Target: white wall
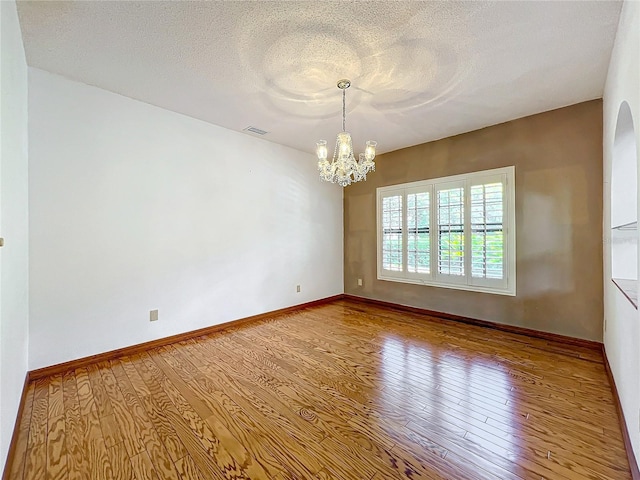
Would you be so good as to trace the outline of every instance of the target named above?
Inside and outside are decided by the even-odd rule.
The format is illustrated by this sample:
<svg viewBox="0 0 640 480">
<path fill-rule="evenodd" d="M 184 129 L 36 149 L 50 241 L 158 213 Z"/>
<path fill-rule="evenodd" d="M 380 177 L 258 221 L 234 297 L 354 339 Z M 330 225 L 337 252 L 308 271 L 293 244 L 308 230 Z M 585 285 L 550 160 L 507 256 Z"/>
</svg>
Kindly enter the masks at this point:
<svg viewBox="0 0 640 480">
<path fill-rule="evenodd" d="M 20 400 L 27 367 L 28 345 L 28 187 L 27 100 L 27 69 L 15 2 L 0 1 L 1 53 L 0 58 L 0 236 L 5 237 L 6 245 L 0 249 L 0 471 L 3 470 Z"/>
<path fill-rule="evenodd" d="M 603 138 L 605 182 L 604 189 L 604 209 L 605 309 L 606 329 L 604 335 L 604 342 L 608 358 L 611 365 L 627 423 L 636 458 L 640 460 L 640 315 L 614 286 L 611 281 L 611 178 L 614 138 L 619 109 L 623 101 L 628 102 L 632 113 L 635 131 L 636 145 L 640 147 L 640 2 L 626 1 L 622 9 L 614 48 L 612 54 L 604 95 L 604 134 Z M 640 160 L 640 150 L 635 156 Z"/>
<path fill-rule="evenodd" d="M 35 69 L 29 69 L 30 193 L 30 370 L 49 365 L 338 294 L 343 292 L 342 188 L 319 181 L 314 156 L 210 124 Z M 159 309 L 159 322 L 149 323 L 149 310 Z"/>
</svg>

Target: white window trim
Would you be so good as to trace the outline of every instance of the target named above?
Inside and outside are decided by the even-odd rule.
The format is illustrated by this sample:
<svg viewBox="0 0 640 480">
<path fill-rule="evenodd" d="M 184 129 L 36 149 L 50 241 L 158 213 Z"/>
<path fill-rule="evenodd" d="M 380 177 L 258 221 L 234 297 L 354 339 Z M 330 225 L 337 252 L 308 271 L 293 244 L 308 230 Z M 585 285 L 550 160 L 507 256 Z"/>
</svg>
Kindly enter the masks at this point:
<svg viewBox="0 0 640 480">
<path fill-rule="evenodd" d="M 431 286 L 511 296 L 516 296 L 516 234 L 515 211 L 515 166 L 501 168 L 389 186 L 377 188 L 376 202 L 377 258 L 377 280 L 390 281 Z M 435 209 L 437 208 L 435 193 L 437 185 L 459 181 L 465 185 L 465 206 L 464 210 L 465 236 L 465 276 L 448 280 L 446 275 L 437 273 L 437 246 L 432 242 L 429 274 L 410 273 L 406 271 L 407 256 L 406 251 L 407 241 L 406 194 L 417 191 L 430 191 L 430 233 L 437 230 Z M 496 286 L 482 285 L 484 279 L 476 279 L 470 275 L 470 241 L 466 241 L 470 215 L 470 186 L 480 179 L 493 176 L 504 178 L 505 184 L 504 207 L 503 215 L 505 282 L 504 286 Z M 382 206 L 382 197 L 403 195 L 403 272 L 393 272 L 382 270 L 382 228 L 381 224 Z"/>
</svg>

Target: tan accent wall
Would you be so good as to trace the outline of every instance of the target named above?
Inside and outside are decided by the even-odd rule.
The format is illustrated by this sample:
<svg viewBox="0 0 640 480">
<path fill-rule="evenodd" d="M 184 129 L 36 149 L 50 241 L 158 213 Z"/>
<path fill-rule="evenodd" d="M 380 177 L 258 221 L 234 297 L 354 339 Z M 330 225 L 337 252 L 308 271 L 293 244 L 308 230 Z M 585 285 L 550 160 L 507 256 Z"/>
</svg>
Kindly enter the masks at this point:
<svg viewBox="0 0 640 480">
<path fill-rule="evenodd" d="M 367 180 L 344 188 L 345 292 L 349 294 L 596 341 L 602 341 L 603 304 L 602 219 L 602 101 L 594 100 L 452 137 L 384 154 L 376 158 L 376 170 Z M 516 211 L 517 293 L 515 297 L 377 280 L 376 265 L 376 187 L 502 167 L 515 165 L 516 185 Z M 357 286 L 357 278 L 363 278 L 363 287 Z"/>
</svg>

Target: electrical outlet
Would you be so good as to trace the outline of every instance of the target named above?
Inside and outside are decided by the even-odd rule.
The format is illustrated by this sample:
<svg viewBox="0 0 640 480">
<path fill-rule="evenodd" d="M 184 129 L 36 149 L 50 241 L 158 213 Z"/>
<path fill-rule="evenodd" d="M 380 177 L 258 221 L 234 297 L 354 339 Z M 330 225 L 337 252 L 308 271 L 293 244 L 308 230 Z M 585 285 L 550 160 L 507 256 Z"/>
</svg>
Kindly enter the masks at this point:
<svg viewBox="0 0 640 480">
<path fill-rule="evenodd" d="M 299 293 L 301 292 L 301 287 L 302 286 L 298 285 L 296 287 L 296 292 Z"/>
<path fill-rule="evenodd" d="M 362 285 L 363 287 L 363 282 L 362 278 L 358 278 L 357 281 L 357 285 L 361 287 Z"/>
<path fill-rule="evenodd" d="M 150 322 L 157 321 L 159 317 L 158 311 L 157 309 L 155 310 L 151 310 L 150 313 Z"/>
</svg>

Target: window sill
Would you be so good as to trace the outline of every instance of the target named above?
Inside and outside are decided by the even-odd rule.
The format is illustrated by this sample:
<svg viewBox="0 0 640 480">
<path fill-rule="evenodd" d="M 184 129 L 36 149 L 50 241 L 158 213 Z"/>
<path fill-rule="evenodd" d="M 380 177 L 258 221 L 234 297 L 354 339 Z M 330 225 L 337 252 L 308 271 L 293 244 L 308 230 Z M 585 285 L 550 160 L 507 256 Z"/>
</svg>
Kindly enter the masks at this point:
<svg viewBox="0 0 640 480">
<path fill-rule="evenodd" d="M 633 306 L 637 311 L 638 307 L 638 281 L 636 280 L 624 279 L 612 278 L 612 281 L 616 286 Z"/>
<path fill-rule="evenodd" d="M 378 274 L 377 280 L 389 281 L 403 283 L 415 284 L 427 286 L 444 288 L 474 292 L 486 293 L 509 296 L 516 296 L 515 288 L 511 289 L 502 289 L 473 285 L 469 285 L 465 283 L 455 283 L 430 282 L 425 280 L 402 277 L 387 276 Z"/>
</svg>

